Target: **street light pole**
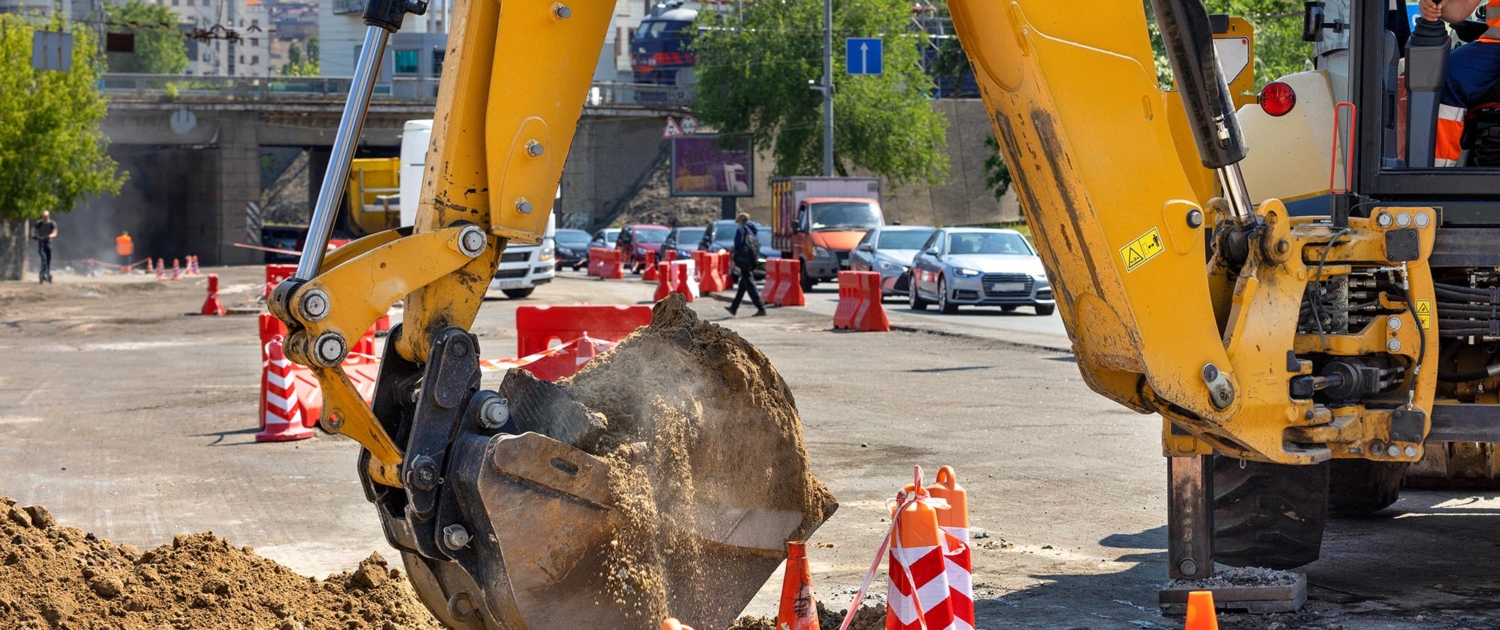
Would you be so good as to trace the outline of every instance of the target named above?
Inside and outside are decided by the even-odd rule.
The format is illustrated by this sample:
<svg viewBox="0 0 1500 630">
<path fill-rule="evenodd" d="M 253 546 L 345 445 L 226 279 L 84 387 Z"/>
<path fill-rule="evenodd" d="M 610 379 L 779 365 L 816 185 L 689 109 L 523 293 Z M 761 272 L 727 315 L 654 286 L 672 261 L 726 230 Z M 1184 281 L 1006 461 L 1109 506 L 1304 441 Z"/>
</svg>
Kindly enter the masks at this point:
<svg viewBox="0 0 1500 630">
<path fill-rule="evenodd" d="M 824 143 L 823 150 L 823 173 L 825 177 L 834 177 L 833 90 L 832 55 L 832 0 L 824 0 L 824 79 L 821 91 L 824 99 L 823 108 Z"/>
</svg>

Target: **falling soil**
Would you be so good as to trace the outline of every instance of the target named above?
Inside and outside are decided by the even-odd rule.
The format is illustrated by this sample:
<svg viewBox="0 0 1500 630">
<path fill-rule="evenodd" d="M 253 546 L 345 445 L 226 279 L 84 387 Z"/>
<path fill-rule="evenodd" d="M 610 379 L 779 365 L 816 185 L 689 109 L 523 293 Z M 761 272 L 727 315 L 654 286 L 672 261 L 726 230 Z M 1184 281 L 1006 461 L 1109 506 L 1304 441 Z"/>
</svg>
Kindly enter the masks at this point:
<svg viewBox="0 0 1500 630">
<path fill-rule="evenodd" d="M 783 559 L 785 540 L 804 539 L 835 510 L 837 504 L 824 485 L 811 475 L 799 418 L 791 391 L 763 354 L 731 330 L 700 320 L 675 293 L 655 306 L 651 326 L 642 328 L 561 385 L 574 400 L 607 419 L 605 433 L 587 449 L 611 462 L 610 482 L 618 521 L 605 558 L 607 590 L 615 605 L 634 611 L 644 628 L 669 615 L 700 628 L 724 628 L 741 611 Z M 775 524 L 736 522 L 748 509 L 772 513 Z M 744 542 L 745 529 L 773 532 L 772 540 L 761 535 L 758 545 Z"/>
<path fill-rule="evenodd" d="M 58 525 L 41 506 L 17 507 L 12 499 L 0 498 L 0 627 L 8 630 L 81 629 L 169 630 L 230 629 L 306 630 L 363 628 L 375 630 L 439 630 L 443 628 L 422 605 L 399 570 L 391 568 L 375 553 L 354 571 L 319 580 L 302 576 L 245 548 L 236 548 L 209 533 L 176 536 L 171 544 L 143 552 L 130 545 L 117 545 L 79 530 Z"/>
</svg>

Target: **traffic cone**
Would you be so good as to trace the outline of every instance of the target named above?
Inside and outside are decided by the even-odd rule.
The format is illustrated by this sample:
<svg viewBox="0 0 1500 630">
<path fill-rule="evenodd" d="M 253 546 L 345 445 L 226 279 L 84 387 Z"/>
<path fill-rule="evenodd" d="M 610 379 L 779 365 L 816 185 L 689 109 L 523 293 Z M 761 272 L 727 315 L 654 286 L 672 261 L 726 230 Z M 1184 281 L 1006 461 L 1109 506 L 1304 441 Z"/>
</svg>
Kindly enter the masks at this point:
<svg viewBox="0 0 1500 630">
<path fill-rule="evenodd" d="M 159 257 L 156 262 L 156 266 L 155 270 L 156 276 L 156 280 L 166 280 L 164 260 Z"/>
<path fill-rule="evenodd" d="M 180 260 L 175 258 L 174 257 L 171 280 L 176 281 L 181 280 L 182 276 L 182 270 L 180 266 Z"/>
<path fill-rule="evenodd" d="M 315 433 L 304 425 L 303 406 L 297 395 L 297 385 L 292 373 L 293 365 L 284 355 L 281 335 L 276 335 L 265 347 L 265 363 L 262 389 L 261 412 L 263 430 L 254 436 L 257 442 L 302 440 L 313 437 Z"/>
<path fill-rule="evenodd" d="M 801 541 L 788 541 L 787 546 L 787 558 L 784 579 L 776 625 L 776 630 L 819 630 L 819 623 L 811 587 L 809 562 L 806 552 L 806 543 Z"/>
<path fill-rule="evenodd" d="M 656 253 L 648 250 L 645 265 L 643 269 L 641 277 L 643 281 L 650 282 L 657 281 L 658 277 Z"/>
<path fill-rule="evenodd" d="M 1212 591 L 1194 591 L 1189 594 L 1187 609 L 1185 630 L 1218 630 L 1218 625 Z"/>
<path fill-rule="evenodd" d="M 186 275 L 191 276 L 201 276 L 198 261 L 198 257 L 195 255 L 185 257 L 187 260 L 187 268 Z"/>
<path fill-rule="evenodd" d="M 219 300 L 219 278 L 218 274 L 210 274 L 208 277 L 207 298 L 200 311 L 200 315 L 211 315 L 222 316 L 227 313 Z"/>
<path fill-rule="evenodd" d="M 148 256 L 145 260 L 146 265 L 145 269 L 146 273 L 151 274 L 155 272 L 152 259 L 151 260 Z"/>
<path fill-rule="evenodd" d="M 947 629 L 955 622 L 945 568 L 948 549 L 938 522 L 937 509 L 928 503 L 930 496 L 922 486 L 920 467 L 915 468 L 914 482 L 899 494 L 892 515 L 895 525 L 889 552 L 888 579 L 886 630 Z"/>
<path fill-rule="evenodd" d="M 954 630 L 972 630 L 975 626 L 975 607 L 972 588 L 972 565 L 966 491 L 957 481 L 956 474 L 951 466 L 942 466 L 938 472 L 935 483 L 926 488 L 932 497 L 947 501 L 949 508 L 937 511 L 938 523 L 946 538 L 948 553 L 945 557 L 945 571 L 949 584 L 951 605 L 955 619 Z"/>
</svg>

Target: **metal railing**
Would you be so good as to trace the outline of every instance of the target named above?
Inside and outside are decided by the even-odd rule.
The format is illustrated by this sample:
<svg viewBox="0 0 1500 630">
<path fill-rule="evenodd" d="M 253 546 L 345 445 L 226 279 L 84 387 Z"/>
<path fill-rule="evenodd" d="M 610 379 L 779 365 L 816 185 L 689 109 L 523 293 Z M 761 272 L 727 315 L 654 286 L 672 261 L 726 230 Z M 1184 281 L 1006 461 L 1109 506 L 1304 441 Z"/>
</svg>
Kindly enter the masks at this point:
<svg viewBox="0 0 1500 630">
<path fill-rule="evenodd" d="M 262 102 L 343 102 L 347 97 L 352 79 L 343 77 L 236 77 L 107 73 L 100 81 L 101 92 L 115 99 L 125 101 L 170 102 L 212 102 L 235 101 Z M 599 82 L 591 85 L 585 102 L 589 107 L 686 108 L 692 104 L 694 92 L 690 86 L 669 86 L 646 84 Z M 439 82 L 438 78 L 394 77 L 376 84 L 373 101 L 433 103 L 437 97 Z"/>
</svg>

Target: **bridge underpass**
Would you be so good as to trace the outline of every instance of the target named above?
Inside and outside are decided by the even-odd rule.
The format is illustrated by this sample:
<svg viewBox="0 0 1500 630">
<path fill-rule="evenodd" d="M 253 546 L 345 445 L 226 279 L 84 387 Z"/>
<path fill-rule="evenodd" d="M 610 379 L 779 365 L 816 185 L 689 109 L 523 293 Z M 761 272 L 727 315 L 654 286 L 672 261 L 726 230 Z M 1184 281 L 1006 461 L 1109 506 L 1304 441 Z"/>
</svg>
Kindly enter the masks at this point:
<svg viewBox="0 0 1500 630">
<path fill-rule="evenodd" d="M 135 239 L 137 255 L 168 259 L 197 254 L 204 264 L 256 263 L 262 260 L 262 253 L 232 245 L 258 242 L 262 193 L 291 164 L 306 172 L 306 209 L 314 205 L 347 93 L 347 79 L 292 79 L 261 83 L 227 79 L 107 75 L 104 90 L 112 99 L 102 131 L 111 139 L 110 154 L 131 177 L 118 196 L 90 200 L 59 220 L 62 231 L 54 254 L 62 261 L 90 258 L 113 260 L 113 237 L 127 229 Z M 597 214 L 629 189 L 658 154 L 663 116 L 682 113 L 676 94 L 654 92 L 660 87 L 604 84 L 592 88 L 564 171 L 561 214 L 577 223 Z M 432 117 L 433 98 L 375 95 L 359 148 L 359 157 L 397 156 L 405 121 Z M 391 94 L 432 93 L 408 88 Z"/>
</svg>

